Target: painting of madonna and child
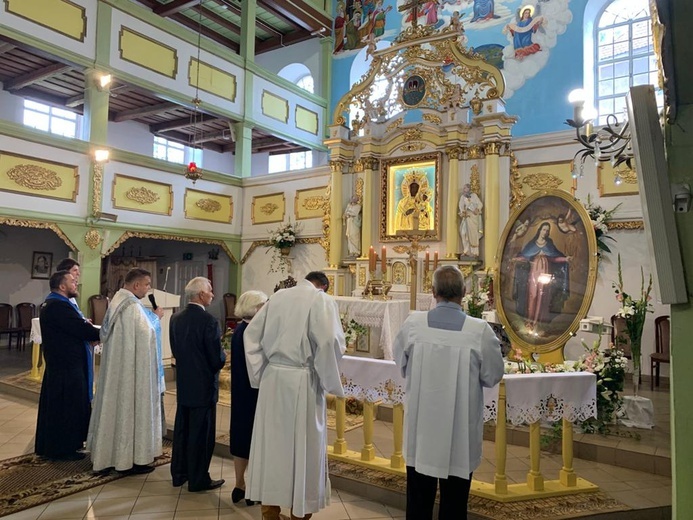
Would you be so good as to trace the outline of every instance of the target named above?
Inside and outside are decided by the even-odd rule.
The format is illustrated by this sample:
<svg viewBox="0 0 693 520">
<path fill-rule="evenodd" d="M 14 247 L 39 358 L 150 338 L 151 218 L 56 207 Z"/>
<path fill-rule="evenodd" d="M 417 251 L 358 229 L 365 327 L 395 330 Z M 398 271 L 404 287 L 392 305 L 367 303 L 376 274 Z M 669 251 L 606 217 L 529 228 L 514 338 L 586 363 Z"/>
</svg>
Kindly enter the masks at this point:
<svg viewBox="0 0 693 520">
<path fill-rule="evenodd" d="M 531 196 L 513 213 L 502 235 L 499 274 L 500 294 L 498 305 L 501 318 L 512 341 L 521 347 L 543 350 L 550 350 L 564 343 L 579 327 L 579 322 L 587 313 L 594 293 L 597 265 L 596 240 L 589 216 L 580 203 L 567 193 L 555 190 L 548 192 L 541 192 Z"/>
</svg>

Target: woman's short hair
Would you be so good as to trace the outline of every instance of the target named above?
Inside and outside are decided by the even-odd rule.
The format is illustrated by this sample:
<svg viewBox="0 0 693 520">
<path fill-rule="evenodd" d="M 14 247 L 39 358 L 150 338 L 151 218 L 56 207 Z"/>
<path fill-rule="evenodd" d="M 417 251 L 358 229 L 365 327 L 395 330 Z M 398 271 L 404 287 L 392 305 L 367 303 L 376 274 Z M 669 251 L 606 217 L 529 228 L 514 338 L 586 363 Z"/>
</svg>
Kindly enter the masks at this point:
<svg viewBox="0 0 693 520">
<path fill-rule="evenodd" d="M 254 290 L 244 292 L 239 298 L 234 309 L 234 313 L 237 317 L 250 319 L 255 315 L 260 305 L 265 303 L 268 299 L 267 295 L 263 292 Z"/>
<path fill-rule="evenodd" d="M 200 293 L 207 290 L 211 285 L 211 283 L 209 279 L 205 277 L 196 277 L 189 281 L 185 288 L 185 297 L 189 300 L 196 296 Z"/>
<path fill-rule="evenodd" d="M 448 301 L 456 301 L 461 299 L 464 295 L 464 278 L 462 272 L 456 266 L 448 265 L 437 268 L 433 275 L 433 287 L 434 295 Z"/>
</svg>

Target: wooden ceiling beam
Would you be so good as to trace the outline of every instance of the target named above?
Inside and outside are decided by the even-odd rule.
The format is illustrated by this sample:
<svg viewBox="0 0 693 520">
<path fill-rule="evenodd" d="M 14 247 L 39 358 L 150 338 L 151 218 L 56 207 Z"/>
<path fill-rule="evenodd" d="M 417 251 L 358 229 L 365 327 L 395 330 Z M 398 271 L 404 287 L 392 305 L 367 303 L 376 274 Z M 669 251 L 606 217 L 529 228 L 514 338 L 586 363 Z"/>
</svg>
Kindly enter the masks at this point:
<svg viewBox="0 0 693 520">
<path fill-rule="evenodd" d="M 238 35 L 242 34 L 241 33 L 241 29 L 236 25 L 232 22 L 223 17 L 211 10 L 205 7 L 195 6 L 193 8 L 194 12 L 200 13 L 206 18 L 211 21 Z"/>
<path fill-rule="evenodd" d="M 200 4 L 200 0 L 174 0 L 169 3 L 163 5 L 159 5 L 153 8 L 153 12 L 163 17 L 168 17 L 178 13 L 183 10 L 191 7 L 197 4 Z"/>
<path fill-rule="evenodd" d="M 323 35 L 330 36 L 332 29 L 332 19 L 316 9 L 304 0 L 259 0 L 258 3 L 261 7 L 272 11 L 279 14 L 283 18 L 289 20 L 303 29 L 312 32 L 324 28 Z"/>
<path fill-rule="evenodd" d="M 30 87 L 25 87 L 25 88 L 12 92 L 16 95 L 28 99 L 57 106 L 64 106 L 65 98 L 60 96 L 55 95 L 40 91 Z M 80 111 L 76 111 L 77 113 L 81 113 Z"/>
<path fill-rule="evenodd" d="M 172 132 L 158 133 L 159 137 L 182 144 L 185 146 L 191 146 L 191 142 L 190 135 L 181 132 L 171 131 Z M 224 145 L 219 144 L 207 141 L 200 141 L 199 138 L 196 142 L 197 146 L 203 149 L 208 149 L 220 153 L 224 153 Z"/>
<path fill-rule="evenodd" d="M 293 44 L 308 40 L 313 36 L 307 30 L 296 30 L 298 31 L 293 31 L 284 36 L 271 38 L 263 41 L 256 44 L 256 54 L 260 54 Z"/>
<path fill-rule="evenodd" d="M 143 117 L 151 116 L 169 110 L 181 107 L 173 102 L 164 102 L 156 105 L 152 105 L 123 111 L 116 113 L 113 119 L 115 122 L 119 122 L 137 119 Z"/>
<path fill-rule="evenodd" d="M 196 33 L 200 30 L 201 34 L 222 45 L 229 48 L 235 52 L 238 53 L 240 49 L 240 45 L 234 41 L 221 35 L 218 33 L 204 26 L 200 27 L 199 24 L 186 16 L 179 13 L 172 16 L 171 19 L 176 21 L 185 26 L 191 29 Z"/>
<path fill-rule="evenodd" d="M 150 132 L 155 134 L 192 126 L 192 122 L 191 117 L 187 117 L 149 125 Z M 197 124 L 219 120 L 219 117 L 205 114 L 200 114 L 197 119 L 198 119 Z"/>
<path fill-rule="evenodd" d="M 17 47 L 13 44 L 8 42 L 3 42 L 1 43 L 0 44 L 0 55 L 2 55 L 6 53 L 11 51 Z"/>
<path fill-rule="evenodd" d="M 71 70 L 72 67 L 61 63 L 54 63 L 42 68 L 5 81 L 4 84 L 4 89 L 8 91 L 14 91 L 44 80 L 61 73 Z"/>
<path fill-rule="evenodd" d="M 225 7 L 230 12 L 237 16 L 242 17 L 242 12 L 240 8 L 233 4 L 224 0 L 212 0 L 218 5 Z M 265 32 L 269 32 L 278 36 L 282 35 L 282 33 L 262 20 L 256 17 L 255 23 L 257 28 L 261 29 Z"/>
</svg>

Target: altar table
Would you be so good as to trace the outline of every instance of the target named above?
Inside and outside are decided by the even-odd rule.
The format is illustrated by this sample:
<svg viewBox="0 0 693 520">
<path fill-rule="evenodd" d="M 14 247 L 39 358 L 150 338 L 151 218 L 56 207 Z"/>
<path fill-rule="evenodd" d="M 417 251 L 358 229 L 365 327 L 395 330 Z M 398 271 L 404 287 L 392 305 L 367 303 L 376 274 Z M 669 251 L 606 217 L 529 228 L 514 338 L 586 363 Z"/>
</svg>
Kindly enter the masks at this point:
<svg viewBox="0 0 693 520">
<path fill-rule="evenodd" d="M 42 379 L 45 367 L 45 362 L 43 358 L 41 347 L 42 339 L 39 318 L 32 318 L 31 323 L 30 340 L 32 343 L 32 366 L 29 378 L 36 381 L 41 381 Z M 39 360 L 41 360 L 41 363 L 39 367 Z"/>
<path fill-rule="evenodd" d="M 373 300 L 351 297 L 338 296 L 334 298 L 338 305 L 340 314 L 346 315 L 348 320 L 353 319 L 360 324 L 374 329 L 371 337 L 377 339 L 379 348 L 384 359 L 393 360 L 393 343 L 396 335 L 409 314 L 409 302 L 402 300 Z M 377 351 L 373 357 L 379 357 Z"/>
</svg>

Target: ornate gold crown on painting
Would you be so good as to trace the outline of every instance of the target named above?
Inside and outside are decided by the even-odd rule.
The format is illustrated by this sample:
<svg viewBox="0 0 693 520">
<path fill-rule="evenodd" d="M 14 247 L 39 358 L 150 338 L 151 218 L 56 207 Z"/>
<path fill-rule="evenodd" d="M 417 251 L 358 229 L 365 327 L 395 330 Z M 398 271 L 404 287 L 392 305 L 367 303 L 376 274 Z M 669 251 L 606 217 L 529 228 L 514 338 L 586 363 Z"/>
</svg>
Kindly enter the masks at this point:
<svg viewBox="0 0 693 520">
<path fill-rule="evenodd" d="M 411 169 L 404 174 L 401 186 L 402 194 L 409 197 L 410 193 L 409 187 L 415 181 L 419 186 L 419 194 L 428 193 L 432 190 L 430 190 L 428 178 L 425 171 L 420 169 Z"/>
</svg>

